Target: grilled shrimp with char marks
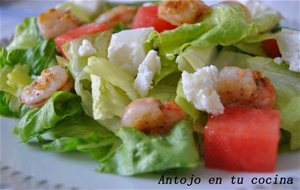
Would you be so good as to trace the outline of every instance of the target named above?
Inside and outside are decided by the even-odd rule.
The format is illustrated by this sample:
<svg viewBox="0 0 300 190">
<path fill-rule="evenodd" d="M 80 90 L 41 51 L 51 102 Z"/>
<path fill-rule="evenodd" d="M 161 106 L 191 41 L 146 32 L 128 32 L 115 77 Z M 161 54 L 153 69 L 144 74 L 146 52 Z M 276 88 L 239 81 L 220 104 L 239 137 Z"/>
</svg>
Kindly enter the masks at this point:
<svg viewBox="0 0 300 190">
<path fill-rule="evenodd" d="M 69 91 L 73 86 L 73 82 L 72 78 L 68 73 L 64 67 L 56 65 L 48 68 L 42 71 L 41 75 L 32 81 L 32 83 L 27 86 L 24 87 L 21 93 L 20 98 L 22 104 L 25 104 L 31 107 L 41 107 L 51 96 L 54 92 L 60 90 L 65 91 Z"/>
<path fill-rule="evenodd" d="M 159 99 L 153 98 L 144 98 L 135 100 L 129 104 L 125 110 L 121 119 L 121 126 L 129 126 L 134 127 L 148 134 L 156 135 L 160 135 L 169 132 L 173 125 L 177 122 L 186 118 L 185 114 L 182 110 L 177 104 L 173 102 L 169 102 L 161 103 Z"/>
<path fill-rule="evenodd" d="M 163 19 L 176 26 L 178 26 L 185 23 L 193 24 L 197 22 L 201 19 L 202 16 L 206 15 L 209 11 L 209 7 L 200 0 L 167 0 L 162 3 L 159 6 L 158 12 L 158 16 Z"/>
<path fill-rule="evenodd" d="M 269 80 L 261 75 L 261 73 L 257 71 L 252 71 L 248 69 L 241 69 L 237 67 L 225 67 L 220 71 L 219 76 L 219 80 L 217 83 L 217 91 L 220 96 L 221 100 L 225 107 L 241 106 L 246 107 L 260 108 L 271 109 L 274 107 L 276 99 L 275 95 L 275 91 L 273 86 Z"/>
<path fill-rule="evenodd" d="M 80 22 L 77 18 L 72 15 L 70 10 L 66 11 L 58 9 L 52 8 L 47 11 L 41 14 L 38 18 L 38 26 L 40 31 L 42 35 L 45 39 L 53 39 L 62 34 L 72 29 L 76 28 L 80 26 Z"/>
<path fill-rule="evenodd" d="M 135 7 L 123 5 L 119 5 L 103 13 L 96 19 L 95 23 L 107 24 L 107 25 L 112 27 L 121 22 L 124 24 L 129 25 L 133 19 L 137 10 L 137 8 Z"/>
</svg>

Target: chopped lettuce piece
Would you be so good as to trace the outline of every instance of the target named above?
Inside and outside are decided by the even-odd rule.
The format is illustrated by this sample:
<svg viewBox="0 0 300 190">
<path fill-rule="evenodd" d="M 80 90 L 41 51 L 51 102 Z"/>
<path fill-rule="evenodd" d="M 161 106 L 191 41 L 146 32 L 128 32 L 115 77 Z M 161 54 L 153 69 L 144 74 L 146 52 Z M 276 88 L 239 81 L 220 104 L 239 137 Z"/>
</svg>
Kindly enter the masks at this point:
<svg viewBox="0 0 300 190">
<path fill-rule="evenodd" d="M 18 97 L 16 97 L 6 92 L 2 91 L 0 91 L 0 115 L 8 117 L 18 117 L 20 113 L 20 109 L 21 105 Z"/>
<path fill-rule="evenodd" d="M 99 76 L 93 75 L 91 75 L 92 85 L 93 110 L 93 118 L 96 120 L 101 120 L 112 119 L 116 116 L 121 117 L 123 112 L 125 108 L 130 102 L 130 100 L 124 91 L 123 91 L 117 87 L 114 86 Z"/>
<path fill-rule="evenodd" d="M 10 51 L 8 51 L 3 48 L 0 55 L 2 58 L 0 63 L 1 67 L 5 65 L 13 66 L 17 64 L 21 64 L 28 65 L 30 69 L 30 74 L 33 75 L 38 75 L 42 72 L 41 71 L 51 66 L 56 64 L 55 57 L 57 53 L 56 49 L 55 44 L 53 41 L 49 40 L 40 40 L 39 43 L 25 50 L 26 49 L 14 49 Z"/>
<path fill-rule="evenodd" d="M 169 60 L 165 58 L 161 57 L 160 56 L 161 68 L 159 74 L 155 75 L 153 81 L 154 81 L 154 85 L 157 85 L 160 81 L 164 79 L 168 76 L 172 74 L 180 73 L 179 72 L 179 71 L 176 64 L 175 60 Z"/>
<path fill-rule="evenodd" d="M 128 127 L 123 127 L 118 130 L 116 135 L 122 139 L 122 144 L 111 158 L 101 163 L 98 169 L 101 172 L 114 173 L 122 175 L 130 175 L 153 172 L 159 172 L 170 169 L 181 168 L 192 168 L 197 166 L 200 162 L 199 154 L 196 148 L 193 136 L 193 129 L 190 121 L 182 121 L 177 123 L 169 133 L 163 136 L 150 136 L 143 133 L 134 128 Z"/>
<path fill-rule="evenodd" d="M 129 98 L 132 100 L 136 99 L 138 97 L 138 93 L 136 91 L 133 86 L 134 79 L 133 76 L 128 73 L 117 66 L 113 64 L 112 64 L 107 60 L 103 58 L 98 58 L 93 56 L 88 59 L 88 66 L 86 66 L 84 70 L 90 74 L 94 75 L 99 76 L 113 85 L 125 91 Z"/>
<path fill-rule="evenodd" d="M 213 27 L 212 24 L 205 23 L 201 22 L 202 23 L 192 24 L 184 24 L 173 30 L 165 31 L 161 33 L 155 32 L 150 33 L 150 34 L 147 39 L 144 43 L 146 50 L 155 49 L 153 50 L 158 50 L 160 56 L 169 60 L 174 60 L 177 54 L 185 47 L 189 46 L 189 43 L 196 39 L 204 33 Z"/>
<path fill-rule="evenodd" d="M 108 54 L 107 50 L 110 40 L 112 33 L 111 31 L 106 31 L 91 35 L 85 36 L 71 41 L 63 45 L 63 49 L 64 53 L 68 58 L 70 60 L 69 65 L 70 71 L 75 81 L 75 85 L 74 85 L 76 93 L 81 97 L 82 101 L 82 106 L 85 112 L 88 116 L 93 117 L 93 107 L 91 87 L 92 84 L 90 74 L 84 71 L 84 67 L 86 67 L 88 63 L 89 56 L 79 56 L 79 49 L 82 44 L 83 40 L 88 40 L 93 46 L 97 51 L 96 55 L 99 57 L 107 58 L 107 54 Z"/>
<path fill-rule="evenodd" d="M 257 32 L 260 33 L 264 32 L 269 31 L 275 27 L 278 24 L 282 17 L 280 13 L 274 10 L 263 3 L 258 1 L 250 0 L 245 4 L 246 8 L 249 10 L 251 17 L 252 15 L 251 21 L 255 23 Z"/>
<path fill-rule="evenodd" d="M 213 61 L 214 57 L 215 57 L 217 52 L 217 48 L 215 46 L 203 48 L 200 48 L 196 46 L 192 46 L 187 49 L 181 54 L 176 58 L 176 63 L 178 63 L 178 69 L 181 71 L 193 72 L 197 69 L 200 69 L 211 64 Z"/>
<path fill-rule="evenodd" d="M 184 94 L 183 89 L 182 81 L 181 79 L 178 83 L 176 94 L 176 98 L 175 101 L 183 110 L 186 113 L 191 117 L 194 122 L 198 119 L 199 115 L 199 110 L 197 110 L 193 104 L 194 103 L 189 102 L 186 98 Z"/>
<path fill-rule="evenodd" d="M 104 160 L 111 155 L 118 146 L 119 146 L 120 142 L 119 138 L 102 126 L 97 122 L 91 118 L 85 115 L 75 115 L 77 116 L 67 118 L 65 119 L 47 132 L 42 136 L 49 136 L 53 139 L 42 144 L 43 149 L 50 151 L 59 152 L 63 152 L 77 150 L 77 151 L 89 153 L 93 158 L 100 162 Z"/>
<path fill-rule="evenodd" d="M 14 67 L 6 66 L 0 67 L 0 93 L 1 91 L 0 100 L 1 108 L 0 115 L 15 117 L 18 117 L 20 114 L 21 105 L 19 99 L 19 95 L 23 87 L 31 82 L 31 78 L 29 75 L 29 69 L 28 65 L 22 65 L 18 64 Z"/>
<path fill-rule="evenodd" d="M 22 57 L 19 57 L 18 63 L 25 64 L 29 65 L 30 69 L 30 73 L 34 75 L 38 75 L 42 72 L 41 71 L 51 66 L 56 64 L 56 61 L 55 56 L 57 53 L 56 49 L 55 44 L 53 41 L 49 40 L 44 40 L 37 45 L 29 49 L 24 53 Z"/>
<path fill-rule="evenodd" d="M 23 65 L 17 64 L 11 72 L 7 74 L 7 84 L 11 87 L 15 89 L 16 89 L 16 94 L 13 95 L 18 96 L 23 87 L 31 83 L 32 79 L 29 74 L 29 66 L 27 65 Z"/>
<path fill-rule="evenodd" d="M 10 51 L 14 49 L 26 49 L 31 48 L 37 45 L 42 39 L 40 35 L 39 30 L 37 26 L 37 19 L 34 17 L 30 18 L 25 18 L 21 24 L 17 25 L 17 27 L 16 27 L 13 40 L 7 48 Z"/>
<path fill-rule="evenodd" d="M 56 124 L 66 118 L 72 116 L 76 114 L 81 113 L 82 109 L 80 105 L 80 97 L 71 93 L 65 92 L 60 91 L 53 94 L 43 107 L 29 110 L 21 119 L 17 125 L 15 130 L 18 134 L 23 142 L 26 142 L 32 138 L 37 136 L 56 126 Z"/>
<path fill-rule="evenodd" d="M 11 71 L 12 73 L 13 68 L 8 66 L 5 66 L 0 68 L 0 91 L 3 91 L 9 93 L 13 95 L 16 93 L 16 89 L 7 84 L 7 80 L 8 80 L 7 76 Z"/>
<path fill-rule="evenodd" d="M 277 107 L 282 110 L 281 111 L 281 115 L 282 119 L 281 122 L 282 128 L 286 130 L 291 136 L 289 140 L 289 146 L 291 150 L 295 150 L 300 149 L 299 134 L 300 136 L 300 123 L 299 110 L 298 112 L 300 105 L 300 94 L 297 95 L 299 96 L 294 96 L 286 102 L 287 98 L 288 97 L 281 97 L 280 99 Z M 287 102 L 286 103 L 286 104 L 283 103 Z"/>
<path fill-rule="evenodd" d="M 180 78 L 180 73 L 176 73 L 174 74 L 168 75 L 167 77 L 163 79 L 151 89 L 150 90 L 147 96 L 148 97 L 153 97 L 157 98 L 161 101 L 163 102 L 170 101 L 174 101 L 176 96 L 176 94 L 177 84 Z"/>
<path fill-rule="evenodd" d="M 251 43 L 239 42 L 233 45 L 237 47 L 237 48 L 243 52 L 253 55 L 260 56 L 266 56 L 267 58 L 267 55 L 263 49 L 262 47 L 262 43 Z"/>
<path fill-rule="evenodd" d="M 189 45 L 200 47 L 207 47 L 219 45 L 227 46 L 236 43 L 250 34 L 253 27 L 253 24 L 247 22 L 244 16 L 244 13 L 241 7 L 235 5 L 235 7 L 223 4 L 222 6 L 221 4 L 212 8 L 212 13 L 201 22 L 193 25 L 187 24 L 182 25 L 177 28 L 173 30 L 167 31 L 160 33 L 154 33 L 150 34 L 148 38 L 145 42 L 145 47 L 148 49 L 155 49 L 159 51 L 159 55 L 163 56 L 171 60 L 175 59 L 177 55 L 184 51 Z"/>
<path fill-rule="evenodd" d="M 214 22 L 214 27 L 202 35 L 190 44 L 202 47 L 206 47 L 218 45 L 226 46 L 231 45 L 239 41 L 248 36 L 251 32 L 254 26 L 253 24 L 247 21 L 244 15 L 243 9 L 239 6 L 220 5 L 213 8 L 212 14 L 205 20 L 202 22 Z"/>
</svg>

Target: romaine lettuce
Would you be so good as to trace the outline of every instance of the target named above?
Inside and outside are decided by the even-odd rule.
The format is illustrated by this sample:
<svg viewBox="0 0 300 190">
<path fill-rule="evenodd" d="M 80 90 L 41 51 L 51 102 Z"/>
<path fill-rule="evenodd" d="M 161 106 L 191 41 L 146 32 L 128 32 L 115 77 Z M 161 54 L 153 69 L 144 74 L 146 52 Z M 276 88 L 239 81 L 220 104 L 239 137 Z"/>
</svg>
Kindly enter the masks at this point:
<svg viewBox="0 0 300 190">
<path fill-rule="evenodd" d="M 134 78 L 128 73 L 113 64 L 109 63 L 106 59 L 102 58 L 90 57 L 88 60 L 88 66 L 86 66 L 84 70 L 91 75 L 92 81 L 92 85 L 93 115 L 94 119 L 101 121 L 101 120 L 112 119 L 116 116 L 121 118 L 124 108 L 129 104 L 131 100 L 135 99 L 139 96 L 133 86 Z M 112 130 L 111 126 L 104 125 L 108 128 Z"/>
<path fill-rule="evenodd" d="M 81 45 L 83 40 L 85 39 L 89 41 L 97 51 L 97 56 L 100 57 L 107 58 L 107 51 L 110 40 L 112 33 L 111 31 L 103 32 L 91 35 L 86 36 L 73 40 L 70 42 L 65 44 L 63 47 L 64 54 L 68 57 L 69 61 L 69 67 L 75 81 L 75 90 L 77 94 L 81 97 L 82 101 L 82 105 L 85 112 L 88 116 L 93 117 L 93 107 L 91 87 L 92 84 L 90 74 L 84 71 L 84 67 L 87 66 L 89 56 L 80 56 L 78 52 L 79 48 Z"/>
<path fill-rule="evenodd" d="M 17 25 L 17 27 L 16 27 L 13 40 L 7 48 L 10 52 L 11 51 L 14 49 L 26 49 L 31 48 L 37 45 L 42 39 L 42 38 L 40 35 L 39 30 L 37 26 L 37 19 L 34 17 L 30 18 L 25 18 L 21 24 Z"/>
<path fill-rule="evenodd" d="M 150 34 L 148 38 L 145 42 L 146 49 L 155 49 L 159 51 L 159 55 L 163 56 L 171 60 L 175 59 L 177 55 L 184 51 L 189 45 L 200 47 L 206 47 L 218 45 L 228 46 L 237 42 L 249 35 L 253 27 L 253 24 L 247 22 L 244 16 L 244 13 L 241 7 L 237 6 L 221 5 L 221 4 L 212 8 L 212 13 L 201 22 L 192 25 L 190 24 L 184 24 L 173 30 L 167 31 L 160 33 L 154 33 Z"/>
<path fill-rule="evenodd" d="M 95 160 L 102 162 L 105 158 L 110 156 L 119 145 L 121 141 L 114 134 L 102 126 L 97 122 L 91 118 L 82 114 L 71 117 L 65 119 L 47 132 L 42 136 L 50 136 L 53 140 L 42 142 L 41 141 L 43 149 L 56 152 L 62 152 L 71 151 L 75 150 L 89 153 Z"/>
<path fill-rule="evenodd" d="M 197 69 L 201 69 L 203 67 L 210 65 L 215 57 L 217 52 L 217 48 L 214 46 L 212 46 L 204 48 L 200 48 L 196 46 L 192 46 L 188 48 L 176 58 L 176 62 L 178 65 L 178 69 L 181 71 L 193 72 Z"/>
<path fill-rule="evenodd" d="M 263 3 L 258 1 L 249 0 L 246 4 L 245 6 L 249 11 L 251 15 L 251 22 L 255 23 L 256 29 L 255 33 L 256 32 L 258 33 L 262 33 L 268 31 L 269 31 L 273 28 L 278 24 L 282 17 L 280 13 L 274 10 Z"/>
<path fill-rule="evenodd" d="M 55 60 L 56 50 L 54 42 L 45 40 L 40 40 L 39 43 L 34 46 L 27 49 L 13 49 L 9 51 L 5 48 L 1 48 L 0 53 L 0 89 L 3 93 L 2 98 L 2 103 L 6 108 L 10 108 L 12 115 L 10 116 L 18 116 L 20 113 L 20 107 L 21 105 L 18 98 L 21 92 L 22 88 L 30 83 L 32 79 L 31 78 L 32 76 L 39 75 L 41 71 L 47 68 L 52 65 L 56 64 Z M 5 112 L 7 117 L 9 112 Z"/>
<path fill-rule="evenodd" d="M 18 117 L 20 113 L 20 107 L 21 105 L 19 100 L 18 97 L 16 97 L 6 92 L 2 91 L 0 91 L 0 115 L 2 115 L 8 117 Z"/>
<path fill-rule="evenodd" d="M 130 102 L 130 100 L 123 90 L 119 88 L 114 86 L 110 83 L 101 77 L 99 76 L 91 75 L 92 83 L 92 87 L 93 109 L 93 115 L 95 120 L 102 120 L 111 119 L 115 117 L 116 116 L 121 117 L 123 112 L 126 107 Z"/>
<path fill-rule="evenodd" d="M 56 124 L 66 118 L 72 116 L 76 114 L 81 113 L 82 109 L 80 105 L 80 97 L 71 93 L 59 91 L 53 94 L 51 98 L 41 108 L 37 108 L 27 111 L 25 115 L 21 119 L 19 123 L 17 124 L 15 132 L 18 134 L 23 142 L 26 142 L 32 138 L 40 135 L 50 129 L 56 126 Z"/>
<path fill-rule="evenodd" d="M 193 136 L 193 129 L 191 123 L 187 121 L 178 122 L 169 133 L 163 136 L 150 136 L 143 133 L 134 128 L 127 127 L 123 127 L 118 130 L 116 135 L 122 139 L 122 144 L 116 151 L 112 157 L 101 163 L 98 169 L 101 172 L 114 173 L 122 175 L 130 175 L 153 172 L 159 172 L 170 169 L 181 168 L 192 168 L 197 166 L 200 162 L 198 151 L 197 151 Z"/>
<path fill-rule="evenodd" d="M 117 66 L 113 64 L 110 63 L 107 59 L 94 57 L 90 57 L 88 60 L 88 66 L 86 66 L 84 70 L 90 74 L 98 76 L 102 78 L 110 83 L 115 86 L 123 90 L 131 100 L 137 99 L 138 98 L 138 94 L 136 91 L 133 86 L 134 77 Z"/>
<path fill-rule="evenodd" d="M 14 67 L 6 66 L 0 67 L 0 91 L 1 95 L 0 96 L 1 108 L 0 115 L 2 115 L 12 117 L 18 117 L 20 113 L 21 105 L 21 104 L 18 97 L 23 87 L 31 82 L 31 78 L 29 75 L 29 69 L 27 65 L 22 65 L 18 64 Z"/>
</svg>

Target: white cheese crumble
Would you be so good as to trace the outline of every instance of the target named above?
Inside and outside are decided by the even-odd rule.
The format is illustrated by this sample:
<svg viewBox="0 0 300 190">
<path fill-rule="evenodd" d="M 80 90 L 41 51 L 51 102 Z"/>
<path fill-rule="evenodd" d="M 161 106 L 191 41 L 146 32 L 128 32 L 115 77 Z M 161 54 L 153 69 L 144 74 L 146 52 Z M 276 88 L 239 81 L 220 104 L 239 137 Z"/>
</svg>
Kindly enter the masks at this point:
<svg viewBox="0 0 300 190">
<path fill-rule="evenodd" d="M 84 39 L 82 42 L 82 43 L 79 48 L 78 52 L 80 56 L 88 56 L 93 55 L 97 53 L 96 49 L 95 49 L 89 40 Z"/>
<path fill-rule="evenodd" d="M 135 76 L 138 70 L 139 64 L 141 64 L 144 59 L 145 59 L 146 55 L 146 53 L 144 49 L 144 42 L 152 31 L 154 31 L 154 28 L 150 27 L 152 28 L 142 28 L 130 30 L 125 30 L 118 33 L 113 34 L 111 40 L 108 50 L 108 56 L 109 60 L 111 63 L 119 66 L 126 71 Z"/>
<path fill-rule="evenodd" d="M 276 57 L 275 59 L 274 57 L 274 62 L 279 65 L 283 62 L 282 58 L 280 57 Z"/>
<path fill-rule="evenodd" d="M 221 101 L 219 96 L 216 91 L 216 84 L 218 80 L 218 70 L 215 66 L 211 65 L 197 70 L 193 73 L 189 73 L 183 70 L 182 77 L 183 91 L 185 96 L 188 101 L 193 103 L 196 109 L 200 110 L 205 111 L 214 115 L 222 114 L 224 111 L 224 107 Z"/>
<path fill-rule="evenodd" d="M 161 57 L 157 56 L 157 52 L 153 50 L 150 50 L 147 55 L 145 59 L 143 61 L 139 66 L 138 69 L 138 73 L 136 78 L 134 82 L 134 88 L 138 91 L 141 96 L 141 97 L 145 97 L 148 93 L 148 92 L 151 87 L 152 81 L 155 75 L 156 74 L 160 72 L 161 66 L 160 58 Z"/>
<path fill-rule="evenodd" d="M 289 65 L 289 70 L 297 72 L 300 72 L 300 31 L 293 30 L 287 29 L 282 29 L 276 36 L 277 41 L 278 45 L 280 51 L 282 56 L 282 60 L 286 61 Z"/>
</svg>

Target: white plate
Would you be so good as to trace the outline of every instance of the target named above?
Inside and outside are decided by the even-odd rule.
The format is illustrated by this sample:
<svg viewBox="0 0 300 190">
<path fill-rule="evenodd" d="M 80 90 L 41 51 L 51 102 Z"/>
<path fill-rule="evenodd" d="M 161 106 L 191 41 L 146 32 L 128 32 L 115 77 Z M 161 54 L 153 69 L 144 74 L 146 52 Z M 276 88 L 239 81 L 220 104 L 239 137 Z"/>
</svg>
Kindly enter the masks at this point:
<svg viewBox="0 0 300 190">
<path fill-rule="evenodd" d="M 1 184 L 0 189 L 91 189 L 201 189 L 277 189 L 300 189 L 300 152 L 284 154 L 280 154 L 277 161 L 277 168 L 275 173 L 240 173 L 206 169 L 201 167 L 191 170 L 184 174 L 177 176 L 181 178 L 185 177 L 189 183 L 191 177 L 197 177 L 201 178 L 201 184 L 194 184 L 190 186 L 178 184 L 158 184 L 161 175 L 148 175 L 141 177 L 125 177 L 100 173 L 96 172 L 95 169 L 99 164 L 87 156 L 79 153 L 54 153 L 42 151 L 39 146 L 32 144 L 19 144 L 19 139 L 11 133 L 18 120 L 0 117 L 1 155 Z M 299 1 L 267 1 L 266 3 L 278 10 L 289 20 L 288 25 L 299 29 Z M 293 177 L 293 185 L 286 184 L 274 184 L 268 185 L 252 184 L 251 181 L 255 177 L 270 177 L 274 183 L 275 177 Z M 240 177 L 244 177 L 243 185 L 231 185 L 231 176 Z M 211 177 L 218 177 L 222 178 L 222 185 L 210 185 L 208 182 Z M 18 9 L 14 8 L 14 12 L 4 14 L 1 19 L 6 23 L 16 13 Z M 31 15 L 40 12 L 30 6 L 32 10 Z M 22 19 L 15 17 L 14 22 Z M 168 173 L 164 177 L 171 177 Z M 3 22 L 1 22 L 2 28 L 3 31 Z M 22 11 L 22 7 L 18 10 Z M 6 15 L 8 19 L 4 18 Z"/>
</svg>

